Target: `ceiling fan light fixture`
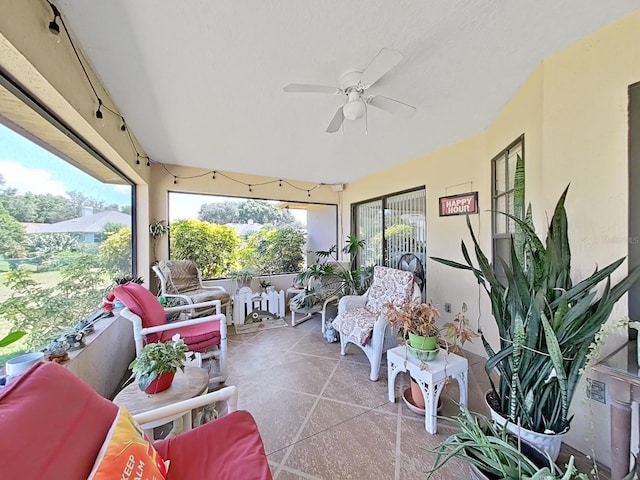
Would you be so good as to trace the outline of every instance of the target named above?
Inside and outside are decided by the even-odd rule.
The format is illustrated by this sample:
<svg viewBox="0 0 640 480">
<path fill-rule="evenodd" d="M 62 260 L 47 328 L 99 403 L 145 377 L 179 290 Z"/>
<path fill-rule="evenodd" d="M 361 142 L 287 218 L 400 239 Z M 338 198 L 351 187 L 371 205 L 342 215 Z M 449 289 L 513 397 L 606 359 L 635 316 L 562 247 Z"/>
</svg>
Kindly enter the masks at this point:
<svg viewBox="0 0 640 480">
<path fill-rule="evenodd" d="M 364 115 L 365 111 L 365 106 L 363 102 L 359 100 L 351 100 L 346 103 L 343 107 L 343 113 L 345 118 L 349 120 L 356 120 L 360 118 Z"/>
</svg>

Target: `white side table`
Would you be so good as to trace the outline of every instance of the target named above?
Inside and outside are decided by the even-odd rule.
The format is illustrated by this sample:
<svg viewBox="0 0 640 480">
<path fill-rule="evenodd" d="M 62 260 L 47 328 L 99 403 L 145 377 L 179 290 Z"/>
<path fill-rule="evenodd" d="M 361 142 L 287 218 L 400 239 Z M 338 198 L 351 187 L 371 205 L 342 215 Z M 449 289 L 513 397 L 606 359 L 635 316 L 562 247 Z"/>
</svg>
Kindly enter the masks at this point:
<svg viewBox="0 0 640 480">
<path fill-rule="evenodd" d="M 399 372 L 409 372 L 421 387 L 425 401 L 425 430 L 434 435 L 437 431 L 437 404 L 445 381 L 450 377 L 458 381 L 460 394 L 458 402 L 462 405 L 467 403 L 467 387 L 468 365 L 467 359 L 452 353 L 448 354 L 444 351 L 440 351 L 434 360 L 424 363 L 427 368 L 421 367 L 421 362 L 411 355 L 405 346 L 399 346 L 387 351 L 388 379 L 388 397 L 390 402 L 395 402 L 395 380 Z"/>
</svg>

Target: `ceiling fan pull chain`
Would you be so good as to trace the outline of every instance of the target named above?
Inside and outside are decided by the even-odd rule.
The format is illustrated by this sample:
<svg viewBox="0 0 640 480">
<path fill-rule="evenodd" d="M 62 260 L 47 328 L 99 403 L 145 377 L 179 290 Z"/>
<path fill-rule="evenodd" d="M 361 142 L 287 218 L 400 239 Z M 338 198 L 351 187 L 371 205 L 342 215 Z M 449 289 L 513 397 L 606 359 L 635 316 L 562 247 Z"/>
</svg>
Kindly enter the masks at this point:
<svg viewBox="0 0 640 480">
<path fill-rule="evenodd" d="M 362 99 L 360 100 L 363 102 L 365 109 L 365 135 L 368 135 L 368 112 L 367 103 Z"/>
</svg>

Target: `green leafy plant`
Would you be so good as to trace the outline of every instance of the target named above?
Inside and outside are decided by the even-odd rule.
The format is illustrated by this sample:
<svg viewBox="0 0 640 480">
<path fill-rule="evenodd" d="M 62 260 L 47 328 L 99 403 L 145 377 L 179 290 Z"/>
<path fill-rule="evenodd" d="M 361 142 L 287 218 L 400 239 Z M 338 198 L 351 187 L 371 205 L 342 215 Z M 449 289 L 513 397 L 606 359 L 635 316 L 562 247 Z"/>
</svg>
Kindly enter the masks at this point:
<svg viewBox="0 0 640 480">
<path fill-rule="evenodd" d="M 174 373 L 179 369 L 184 371 L 184 365 L 188 357 L 187 356 L 188 347 L 177 334 L 172 337 L 172 342 L 164 342 L 150 343 L 146 345 L 138 356 L 130 363 L 129 367 L 132 371 L 132 377 L 135 377 L 141 390 L 145 390 L 158 376 L 164 373 Z M 193 358 L 193 354 L 189 354 L 189 358 Z"/>
<path fill-rule="evenodd" d="M 406 303 L 398 306 L 389 303 L 385 304 L 385 313 L 391 325 L 400 328 L 399 332 L 402 339 L 406 339 L 408 333 L 429 337 L 429 336 L 438 337 L 438 343 L 449 351 L 456 351 L 467 341 L 478 336 L 469 326 L 469 322 L 464 313 L 467 309 L 467 305 L 463 303 L 463 312 L 456 315 L 452 321 L 439 326 L 437 321 L 441 314 L 432 303 L 422 303 L 418 301 Z"/>
<path fill-rule="evenodd" d="M 429 473 L 428 479 L 449 461 L 454 458 L 460 459 L 474 466 L 491 478 L 519 480 L 523 479 L 542 480 L 588 480 L 587 474 L 578 472 L 574 465 L 574 458 L 571 456 L 564 472 L 540 451 L 534 451 L 524 443 L 520 443 L 501 426 L 482 415 L 470 412 L 464 405 L 460 405 L 461 413 L 455 417 L 442 417 L 459 428 L 459 432 L 451 435 L 440 444 L 434 464 Z M 538 459 L 538 464 L 531 458 Z"/>
<path fill-rule="evenodd" d="M 229 278 L 236 280 L 241 283 L 246 283 L 251 282 L 255 275 L 255 271 L 248 269 L 239 269 L 229 273 Z"/>
<path fill-rule="evenodd" d="M 203 278 L 216 278 L 222 276 L 236 266 L 236 250 L 240 242 L 239 236 L 233 228 L 221 225 L 212 224 L 196 220 L 180 220 L 172 223 L 170 241 L 171 258 L 175 260 L 193 260 L 201 270 Z"/>
<path fill-rule="evenodd" d="M 26 336 L 26 332 L 20 331 L 16 331 L 10 333 L 4 337 L 0 339 L 0 348 L 3 348 L 9 346 L 9 345 L 14 343 L 21 339 L 25 334 Z"/>
<path fill-rule="evenodd" d="M 295 280 L 296 284 L 305 285 L 305 290 L 291 299 L 298 308 L 309 308 L 316 304 L 320 304 L 330 297 L 341 297 L 345 295 L 362 295 L 370 285 L 373 273 L 373 266 L 361 268 L 356 267 L 356 256 L 365 246 L 365 240 L 358 240 L 355 235 L 349 235 L 346 240 L 342 252 L 348 255 L 350 260 L 346 268 L 343 263 L 338 262 L 337 254 L 338 248 L 335 244 L 328 250 L 315 252 L 317 259 L 316 263 L 310 266 L 304 271 L 298 274 Z"/>
<path fill-rule="evenodd" d="M 156 240 L 165 235 L 169 233 L 170 227 L 165 220 L 160 220 L 160 221 L 153 223 L 149 225 L 149 233 L 152 238 Z"/>
<path fill-rule="evenodd" d="M 546 241 L 542 241 L 535 233 L 530 205 L 524 219 L 504 213 L 517 224 L 510 251 L 511 266 L 499 258 L 506 277 L 504 286 L 497 278 L 487 257 L 482 251 L 467 216 L 467 224 L 473 243 L 477 266 L 473 262 L 466 245 L 462 241 L 462 251 L 466 264 L 440 258 L 432 258 L 440 263 L 472 272 L 491 300 L 492 313 L 497 325 L 501 348 L 496 352 L 483 335 L 482 339 L 488 358 L 485 367 L 488 375 L 494 368 L 501 374 L 497 387 L 489 375 L 493 396 L 498 402 L 499 411 L 511 421 L 536 432 L 559 433 L 566 431 L 570 426 L 569 408 L 584 366 L 589 348 L 601 326 L 607 321 L 614 305 L 640 276 L 640 270 L 636 269 L 613 286 L 610 276 L 623 263 L 624 257 L 600 269 L 596 268 L 592 275 L 574 285 L 571 272 L 571 256 L 568 237 L 568 223 L 564 204 L 568 190 L 567 186 L 558 201 L 548 227 Z M 597 289 L 604 282 L 600 294 Z"/>
</svg>

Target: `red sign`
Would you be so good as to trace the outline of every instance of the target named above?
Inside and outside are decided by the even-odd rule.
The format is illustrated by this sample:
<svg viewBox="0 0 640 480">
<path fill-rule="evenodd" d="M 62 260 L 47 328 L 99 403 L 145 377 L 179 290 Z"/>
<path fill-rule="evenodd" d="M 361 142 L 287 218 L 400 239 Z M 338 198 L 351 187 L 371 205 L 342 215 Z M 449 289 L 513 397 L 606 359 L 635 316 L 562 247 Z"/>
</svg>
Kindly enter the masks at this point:
<svg viewBox="0 0 640 480">
<path fill-rule="evenodd" d="M 452 196 L 440 197 L 439 200 L 439 216 L 463 215 L 466 214 L 474 214 L 478 213 L 478 191 L 474 192 L 466 193 Z"/>
</svg>

